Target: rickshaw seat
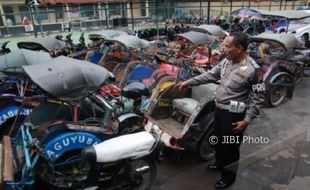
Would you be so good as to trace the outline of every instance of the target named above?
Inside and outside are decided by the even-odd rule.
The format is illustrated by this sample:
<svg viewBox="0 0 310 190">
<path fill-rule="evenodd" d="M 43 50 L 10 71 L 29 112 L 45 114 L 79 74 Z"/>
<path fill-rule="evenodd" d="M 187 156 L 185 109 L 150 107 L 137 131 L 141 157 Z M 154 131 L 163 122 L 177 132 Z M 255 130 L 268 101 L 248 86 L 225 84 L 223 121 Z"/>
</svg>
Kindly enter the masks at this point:
<svg viewBox="0 0 310 190">
<path fill-rule="evenodd" d="M 209 97 L 213 95 L 217 86 L 218 85 L 212 84 L 203 84 L 205 85 L 200 85 L 192 88 L 191 96 L 190 98 L 174 99 L 172 103 L 173 105 L 174 110 L 179 112 L 187 116 L 190 116 L 193 112 L 196 107 L 199 103 L 200 100 L 205 97 Z"/>
<path fill-rule="evenodd" d="M 197 100 L 190 98 L 183 98 L 181 99 L 174 99 L 173 102 L 173 106 L 175 110 L 179 111 L 184 114 L 189 116 L 189 114 L 190 116 L 198 104 L 199 102 Z"/>
</svg>

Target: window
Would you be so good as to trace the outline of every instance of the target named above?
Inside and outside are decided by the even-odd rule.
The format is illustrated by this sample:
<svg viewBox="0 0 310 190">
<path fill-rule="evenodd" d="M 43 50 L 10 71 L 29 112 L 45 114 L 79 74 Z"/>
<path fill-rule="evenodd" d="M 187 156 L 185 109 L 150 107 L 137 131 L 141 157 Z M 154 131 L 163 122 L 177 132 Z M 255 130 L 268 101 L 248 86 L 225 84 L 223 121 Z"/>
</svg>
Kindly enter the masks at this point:
<svg viewBox="0 0 310 190">
<path fill-rule="evenodd" d="M 140 7 L 141 12 L 141 16 L 146 16 L 146 2 L 141 2 Z"/>
<path fill-rule="evenodd" d="M 109 15 L 112 16 L 121 16 L 121 8 L 122 10 L 121 4 L 109 4 Z"/>
<path fill-rule="evenodd" d="M 15 22 L 15 18 L 13 13 L 13 9 L 12 6 L 9 6 L 3 5 L 3 9 L 7 20 L 6 19 L 7 25 L 16 24 Z"/>
<path fill-rule="evenodd" d="M 64 16 L 64 8 L 62 7 L 55 7 L 54 10 L 57 20 L 59 18 L 63 18 Z"/>
<path fill-rule="evenodd" d="M 94 10 L 92 5 L 82 5 L 80 8 L 81 13 L 81 17 L 93 17 L 94 15 Z"/>
<path fill-rule="evenodd" d="M 38 8 L 38 16 L 39 16 L 41 20 L 47 20 L 48 19 L 47 10 L 46 8 Z"/>
</svg>

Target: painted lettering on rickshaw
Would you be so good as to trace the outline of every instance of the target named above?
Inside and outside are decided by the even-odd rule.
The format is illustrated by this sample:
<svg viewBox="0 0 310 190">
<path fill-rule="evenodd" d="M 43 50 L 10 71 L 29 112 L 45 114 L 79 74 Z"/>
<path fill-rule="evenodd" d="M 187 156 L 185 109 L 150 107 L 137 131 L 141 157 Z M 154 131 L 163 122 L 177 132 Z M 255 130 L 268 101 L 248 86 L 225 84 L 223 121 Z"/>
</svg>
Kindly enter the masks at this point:
<svg viewBox="0 0 310 190">
<path fill-rule="evenodd" d="M 95 140 L 88 137 L 87 140 L 85 136 L 73 136 L 73 137 L 62 139 L 61 142 L 59 142 L 55 143 L 54 148 L 54 149 L 58 151 L 62 149 L 65 146 L 70 146 L 71 144 L 78 143 L 83 143 L 87 145 L 92 145 L 94 141 Z"/>
<path fill-rule="evenodd" d="M 2 112 L 0 112 L 0 125 L 4 124 L 5 122 L 11 118 L 15 117 L 18 113 L 18 107 L 17 109 L 13 108 L 13 110 L 9 110 L 9 111 L 6 110 Z M 21 115 L 29 115 L 31 111 L 31 109 L 23 109 L 21 113 Z"/>
<path fill-rule="evenodd" d="M 56 159 L 64 153 L 73 149 L 78 149 L 87 147 L 91 145 L 98 144 L 100 141 L 95 136 L 87 134 L 79 133 L 70 133 L 68 136 L 68 134 L 56 139 L 52 140 L 54 142 L 49 143 L 46 147 L 46 152 L 47 156 L 51 159 Z"/>
</svg>

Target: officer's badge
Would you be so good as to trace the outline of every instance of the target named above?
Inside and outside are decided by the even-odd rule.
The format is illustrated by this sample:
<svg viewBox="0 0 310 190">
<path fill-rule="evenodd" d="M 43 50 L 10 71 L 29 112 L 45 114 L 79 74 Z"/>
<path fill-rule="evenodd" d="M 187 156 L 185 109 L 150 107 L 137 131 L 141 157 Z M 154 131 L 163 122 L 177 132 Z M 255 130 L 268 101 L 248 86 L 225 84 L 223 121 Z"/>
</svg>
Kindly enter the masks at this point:
<svg viewBox="0 0 310 190">
<path fill-rule="evenodd" d="M 239 72 L 238 73 L 242 76 L 244 77 L 247 69 L 249 67 L 245 66 L 241 66 L 239 69 Z"/>
</svg>

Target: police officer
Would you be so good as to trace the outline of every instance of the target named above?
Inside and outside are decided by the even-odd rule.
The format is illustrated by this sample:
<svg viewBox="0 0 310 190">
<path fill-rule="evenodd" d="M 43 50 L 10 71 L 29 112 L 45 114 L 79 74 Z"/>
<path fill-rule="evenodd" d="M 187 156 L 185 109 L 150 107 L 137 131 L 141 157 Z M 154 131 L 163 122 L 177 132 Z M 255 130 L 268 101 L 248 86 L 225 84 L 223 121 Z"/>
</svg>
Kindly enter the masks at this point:
<svg viewBox="0 0 310 190">
<path fill-rule="evenodd" d="M 234 183 L 238 166 L 239 154 L 240 156 L 239 148 L 243 137 L 243 133 L 255 117 L 259 115 L 259 110 L 264 101 L 264 85 L 259 71 L 259 67 L 253 59 L 247 55 L 248 39 L 247 34 L 240 32 L 236 32 L 227 37 L 225 47 L 226 58 L 223 60 L 209 71 L 198 76 L 178 84 L 177 87 L 180 89 L 212 82 L 221 81 L 215 93 L 215 111 L 214 116 L 215 134 L 218 139 L 218 142 L 215 147 L 216 155 L 216 161 L 213 165 L 208 165 L 208 169 L 221 171 L 221 179 L 215 183 L 215 189 L 223 189 Z"/>
</svg>

